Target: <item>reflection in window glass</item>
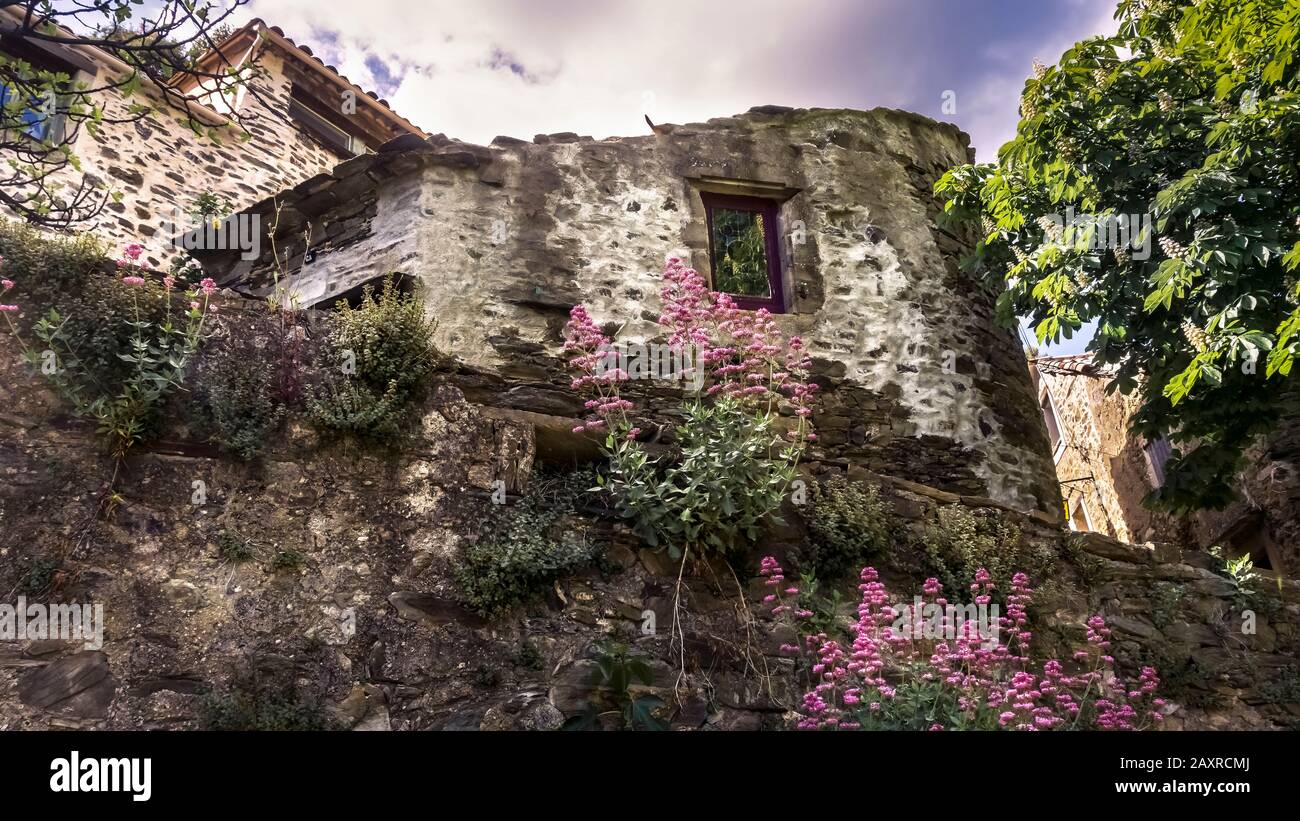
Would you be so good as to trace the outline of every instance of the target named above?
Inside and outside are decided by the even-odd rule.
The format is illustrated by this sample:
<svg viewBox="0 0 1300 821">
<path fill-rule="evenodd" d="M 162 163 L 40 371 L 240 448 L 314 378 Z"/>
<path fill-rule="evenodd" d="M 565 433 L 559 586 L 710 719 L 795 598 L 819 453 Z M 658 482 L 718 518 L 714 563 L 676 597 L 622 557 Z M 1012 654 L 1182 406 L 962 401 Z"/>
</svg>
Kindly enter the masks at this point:
<svg viewBox="0 0 1300 821">
<path fill-rule="evenodd" d="M 762 213 L 717 207 L 712 210 L 714 290 L 735 295 L 768 298 L 772 296 L 766 250 L 765 228 Z"/>
</svg>

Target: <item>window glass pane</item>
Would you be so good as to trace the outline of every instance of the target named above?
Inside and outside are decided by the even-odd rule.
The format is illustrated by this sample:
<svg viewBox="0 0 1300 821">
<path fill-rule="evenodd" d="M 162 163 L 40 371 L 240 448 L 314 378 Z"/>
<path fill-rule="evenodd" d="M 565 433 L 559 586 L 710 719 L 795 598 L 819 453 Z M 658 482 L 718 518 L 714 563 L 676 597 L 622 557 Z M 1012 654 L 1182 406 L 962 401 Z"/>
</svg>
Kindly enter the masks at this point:
<svg viewBox="0 0 1300 821">
<path fill-rule="evenodd" d="M 1053 450 L 1055 450 L 1061 439 L 1058 423 L 1052 403 L 1049 395 L 1044 394 L 1041 405 L 1044 419 L 1049 435 L 1050 443 Z"/>
<path fill-rule="evenodd" d="M 762 213 L 717 207 L 712 209 L 712 232 L 714 290 L 730 294 L 767 298 L 772 296 L 769 278 L 763 218 Z"/>
</svg>

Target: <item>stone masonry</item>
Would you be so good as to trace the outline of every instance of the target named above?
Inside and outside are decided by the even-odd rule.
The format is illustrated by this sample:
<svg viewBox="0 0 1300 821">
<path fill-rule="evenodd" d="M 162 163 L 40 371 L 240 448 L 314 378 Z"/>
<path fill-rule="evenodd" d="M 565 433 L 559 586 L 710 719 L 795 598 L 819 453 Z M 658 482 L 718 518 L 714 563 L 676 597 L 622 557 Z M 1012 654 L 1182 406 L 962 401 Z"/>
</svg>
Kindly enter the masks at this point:
<svg viewBox="0 0 1300 821">
<path fill-rule="evenodd" d="M 824 437 L 813 457 L 846 461 L 952 491 L 980 495 L 1057 518 L 1060 505 L 1043 429 L 1018 343 L 993 321 L 994 295 L 956 265 L 970 239 L 938 229 L 932 184 L 944 170 L 969 158 L 968 137 L 953 127 L 899 111 L 810 110 L 762 107 L 742 115 L 681 126 L 659 126 L 655 135 L 598 141 L 572 134 L 539 135 L 531 142 L 499 137 L 485 148 L 448 139 L 403 137 L 248 209 L 267 217 L 280 207 L 279 255 L 246 262 L 231 254 L 204 254 L 204 269 L 222 284 L 262 297 L 279 281 L 299 307 L 324 306 L 391 272 L 403 275 L 422 290 L 443 350 L 461 359 L 483 389 L 475 400 L 569 418 L 579 411 L 559 357 L 562 328 L 572 305 L 584 303 L 625 340 L 649 342 L 657 331 L 658 293 L 664 259 L 676 254 L 707 273 L 707 237 L 700 191 L 739 190 L 778 198 L 785 291 L 793 296 L 781 324 L 808 340 L 826 391 L 818 427 Z M 504 378 L 510 391 L 490 389 Z"/>
</svg>

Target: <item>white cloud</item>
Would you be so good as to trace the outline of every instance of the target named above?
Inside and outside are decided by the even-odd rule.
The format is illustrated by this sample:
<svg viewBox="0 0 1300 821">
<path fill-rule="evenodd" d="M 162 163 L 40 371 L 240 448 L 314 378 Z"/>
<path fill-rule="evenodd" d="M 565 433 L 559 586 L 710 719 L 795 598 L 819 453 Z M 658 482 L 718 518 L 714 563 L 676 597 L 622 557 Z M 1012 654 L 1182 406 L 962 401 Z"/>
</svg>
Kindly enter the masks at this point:
<svg viewBox="0 0 1300 821">
<path fill-rule="evenodd" d="M 794 6 L 783 0 L 747 0 L 743 4 L 669 0 L 650 3 L 577 0 L 535 2 L 422 0 L 381 0 L 323 5 L 319 0 L 255 0 L 245 11 L 281 28 L 363 87 L 383 90 L 366 61 L 373 54 L 401 81 L 386 97 L 393 108 L 426 130 L 481 143 L 499 134 L 528 138 L 537 133 L 573 131 L 598 137 L 644 133 L 643 108 L 657 121 L 682 123 L 739 113 L 759 104 L 870 108 L 881 104 L 937 114 L 941 91 L 934 77 L 957 72 L 949 66 L 978 39 L 972 20 L 997 23 L 998 14 L 1025 25 L 1024 7 L 934 4 L 931 0 L 831 0 Z M 1047 42 L 1008 31 L 959 71 L 965 86 L 953 119 L 971 134 L 983 159 L 1014 131 L 1018 93 L 1035 54 L 1050 62 L 1079 37 L 1111 29 L 1112 0 L 1057 0 L 1056 6 L 1040 6 L 1034 27 L 1052 29 Z"/>
</svg>

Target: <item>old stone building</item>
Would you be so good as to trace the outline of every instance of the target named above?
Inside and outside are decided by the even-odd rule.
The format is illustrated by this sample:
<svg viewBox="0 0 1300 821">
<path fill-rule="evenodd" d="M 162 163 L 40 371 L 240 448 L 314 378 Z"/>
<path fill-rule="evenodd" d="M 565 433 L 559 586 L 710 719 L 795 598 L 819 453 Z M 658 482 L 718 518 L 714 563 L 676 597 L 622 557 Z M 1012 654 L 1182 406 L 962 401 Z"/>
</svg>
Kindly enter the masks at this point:
<svg viewBox="0 0 1300 821">
<path fill-rule="evenodd" d="M 943 490 L 984 497 L 1059 520 L 1060 503 L 1038 407 L 1015 336 L 994 324 L 993 295 L 956 265 L 969 240 L 937 228 L 932 184 L 945 169 L 969 159 L 968 138 L 955 128 L 910 113 L 761 107 L 740 115 L 680 126 L 661 125 L 649 136 L 595 140 L 575 134 L 540 135 L 529 142 L 500 136 L 488 147 L 443 138 L 404 136 L 247 209 L 267 226 L 278 208 L 277 258 L 266 240 L 257 261 L 222 252 L 203 254 L 204 268 L 220 283 L 250 295 L 267 296 L 278 281 L 298 307 L 325 306 L 392 272 L 422 292 L 438 327 L 438 344 L 476 373 L 472 399 L 537 415 L 543 427 L 566 431 L 581 410 L 559 357 L 562 327 L 573 304 L 584 303 L 624 339 L 650 341 L 657 330 L 659 278 L 666 258 L 679 255 L 751 307 L 766 307 L 809 342 L 824 386 L 814 459 L 846 462 Z M 754 283 L 722 283 L 722 226 L 741 220 L 763 243 Z"/>
<path fill-rule="evenodd" d="M 255 19 L 226 38 L 196 64 L 208 71 L 258 69 L 234 100 L 207 91 L 194 76 L 174 78 L 172 86 L 187 96 L 194 129 L 184 113 L 147 83 L 130 98 L 116 91 L 99 92 L 97 101 L 104 109 L 105 121 L 93 135 L 87 127 L 67 128 L 71 150 L 81 163 L 81 170 L 66 166 L 56 177 L 69 186 L 80 184 L 83 172 L 121 195 L 81 229 L 94 232 L 115 247 L 138 241 L 147 247 L 146 260 L 157 267 L 178 253 L 172 245 L 179 210 L 183 215 L 200 193 L 212 193 L 239 208 L 329 169 L 344 159 L 370 151 L 397 135 L 423 133 L 375 95 L 360 88 L 273 27 Z M 72 83 L 95 89 L 129 74 L 128 66 L 104 51 L 90 46 L 66 46 L 5 35 L 0 49 L 37 67 L 68 74 Z M 0 9 L 0 26 L 11 31 L 22 7 Z M 134 123 L 128 108 L 145 101 L 159 109 Z M 233 117 L 247 117 L 248 139 Z M 63 122 L 41 123 L 46 129 L 63 129 Z"/>
<path fill-rule="evenodd" d="M 571 306 L 582 303 L 624 339 L 654 340 L 664 257 L 683 256 L 721 287 L 806 338 L 822 390 L 815 420 L 821 439 L 805 453 L 804 478 L 835 472 L 878 490 L 891 547 L 877 558 L 897 590 L 918 589 L 924 541 L 949 516 L 977 518 L 1009 536 L 997 546 L 1052 559 L 1035 581 L 1045 597 L 1034 645 L 1044 657 L 1071 659 L 1098 613 L 1114 626 L 1113 653 L 1126 677 L 1154 663 L 1168 683 L 1165 728 L 1266 728 L 1294 725 L 1294 652 L 1300 636 L 1300 585 L 1281 582 L 1252 634 L 1237 627 L 1238 589 L 1204 553 L 1129 545 L 1097 533 L 1068 536 L 1039 392 L 1014 335 L 994 323 L 993 296 L 955 263 L 971 239 L 938 228 L 932 185 L 939 173 L 969 157 L 965 134 L 910 113 L 762 108 L 705 123 L 658 127 L 653 135 L 599 141 L 567 133 L 474 146 L 442 137 L 402 136 L 250 206 L 265 230 L 258 259 L 210 249 L 199 260 L 223 285 L 189 389 L 174 396 L 158 439 L 139 443 L 122 466 L 107 459 L 91 425 L 69 424 L 60 398 L 22 365 L 14 339 L 0 336 L 0 382 L 15 389 L 0 418 L 9 433 L 0 443 L 0 586 L 105 605 L 102 647 L 63 642 L 0 642 L 0 729 L 165 729 L 212 727 L 213 709 L 259 692 L 328 714 L 330 725 L 359 730 L 556 729 L 594 703 L 602 643 L 627 640 L 651 674 L 643 689 L 661 700 L 674 730 L 790 728 L 803 692 L 801 667 L 781 647 L 790 639 L 772 613 L 759 557 L 796 554 L 808 539 L 808 510 L 772 524 L 730 570 L 705 561 L 689 573 L 607 511 L 563 510 L 540 529 L 593 547 L 601 563 L 561 575 L 511 611 L 490 617 L 467 607 L 461 585 L 467 551 L 537 490 L 534 468 L 581 446 L 572 421 L 584 413 L 561 356 L 561 331 Z M 335 438 L 297 410 L 267 434 L 265 451 L 250 462 L 217 448 L 187 409 L 218 359 L 270 373 L 292 344 L 326 340 L 319 312 L 280 310 L 285 304 L 323 308 L 391 272 L 424 295 L 444 354 L 406 434 L 382 448 Z M 859 577 L 849 573 L 831 616 L 852 623 Z M 672 403 L 673 385 L 656 385 L 636 397 L 653 415 Z M 283 299 L 273 310 L 258 299 L 278 288 Z M 315 377 L 327 364 L 304 355 Z"/>
<path fill-rule="evenodd" d="M 1183 518 L 1145 508 L 1141 500 L 1164 483 L 1164 466 L 1173 446 L 1164 438 L 1146 442 L 1130 435 L 1128 426 L 1137 406 L 1136 395 L 1107 394 L 1108 373 L 1092 365 L 1090 355 L 1039 357 L 1031 363 L 1069 523 L 1073 530 L 1098 532 L 1130 543 L 1175 542 L 1203 550 L 1221 546 L 1228 556 L 1250 555 L 1259 569 L 1294 575 L 1300 567 L 1300 532 L 1297 528 L 1300 476 L 1296 463 L 1300 448 L 1296 419 L 1285 420 L 1274 433 L 1249 451 L 1238 485 L 1242 498 L 1220 511 L 1200 511 Z"/>
</svg>

